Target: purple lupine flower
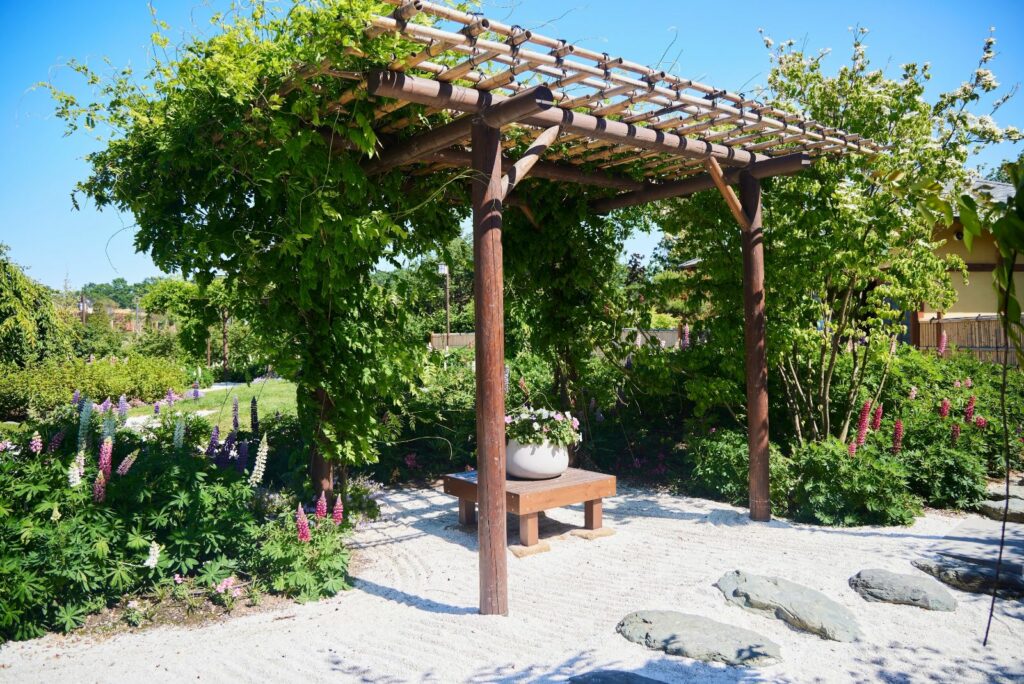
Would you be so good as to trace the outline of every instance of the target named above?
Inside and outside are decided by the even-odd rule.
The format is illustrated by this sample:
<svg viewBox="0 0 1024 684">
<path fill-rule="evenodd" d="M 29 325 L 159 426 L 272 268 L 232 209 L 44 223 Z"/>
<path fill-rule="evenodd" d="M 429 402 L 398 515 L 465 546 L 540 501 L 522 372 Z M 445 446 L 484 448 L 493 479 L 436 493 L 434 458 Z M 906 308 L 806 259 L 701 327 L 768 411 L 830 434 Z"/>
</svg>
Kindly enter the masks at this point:
<svg viewBox="0 0 1024 684">
<path fill-rule="evenodd" d="M 154 404 L 154 415 L 159 415 L 160 413 L 160 403 L 161 402 L 157 401 Z"/>
<path fill-rule="evenodd" d="M 871 405 L 871 401 L 865 401 L 860 412 L 856 442 L 858 446 L 862 446 L 865 442 L 868 429 Z"/>
<path fill-rule="evenodd" d="M 30 442 L 29 447 L 33 454 L 38 455 L 42 452 L 43 446 L 42 438 L 38 431 L 35 431 L 32 436 Z"/>
<path fill-rule="evenodd" d="M 296 514 L 297 536 L 298 540 L 302 542 L 309 542 L 311 539 L 310 529 L 308 519 L 300 502 L 297 508 Z"/>
<path fill-rule="evenodd" d="M 237 449 L 238 453 L 238 457 L 235 464 L 237 472 L 244 473 L 247 466 L 249 455 L 249 444 L 247 440 L 243 440 L 238 443 Z"/>
<path fill-rule="evenodd" d="M 172 388 L 168 388 L 166 394 L 166 402 L 168 406 L 173 406 L 175 399 L 175 395 Z"/>
<path fill-rule="evenodd" d="M 102 471 L 99 471 L 94 482 L 93 491 L 93 498 L 94 502 L 99 503 L 105 501 L 106 489 L 106 480 Z"/>
<path fill-rule="evenodd" d="M 80 410 L 81 400 L 81 395 L 80 390 L 76 389 L 73 393 L 72 402 L 72 407 L 76 410 Z"/>
<path fill-rule="evenodd" d="M 880 429 L 883 413 L 883 406 L 881 402 L 876 408 L 873 416 L 871 430 L 876 431 Z"/>
<path fill-rule="evenodd" d="M 942 331 L 937 349 L 937 352 L 940 357 L 944 356 L 947 349 L 948 337 L 946 331 Z"/>
<path fill-rule="evenodd" d="M 192 382 L 192 387 L 191 398 L 196 401 L 200 396 L 199 385 L 198 381 Z"/>
<path fill-rule="evenodd" d="M 235 433 L 239 430 L 239 400 L 237 395 L 233 396 L 232 411 L 232 428 Z"/>
<path fill-rule="evenodd" d="M 237 457 L 237 452 L 235 448 L 237 437 L 237 433 L 230 431 L 217 453 L 216 464 L 222 468 L 227 468 L 233 458 Z"/>
<path fill-rule="evenodd" d="M 259 435 L 259 430 L 258 403 L 255 396 L 251 399 L 250 408 L 250 415 L 251 421 L 250 430 L 254 437 Z"/>
<path fill-rule="evenodd" d="M 104 439 L 100 448 L 98 463 L 98 468 L 104 475 L 106 480 L 109 480 L 112 467 L 112 458 L 113 440 L 111 436 Z"/>
<path fill-rule="evenodd" d="M 119 417 L 123 419 L 126 418 L 129 409 L 129 405 L 126 397 L 123 393 L 119 399 L 117 411 Z"/>
<path fill-rule="evenodd" d="M 65 436 L 65 430 L 62 429 L 55 434 L 52 438 L 48 447 L 48 453 L 55 453 L 60 447 Z"/>
<path fill-rule="evenodd" d="M 683 335 L 681 343 L 681 348 L 685 350 L 689 348 L 691 340 L 690 339 L 690 328 L 688 324 L 684 324 L 683 331 Z"/>
<path fill-rule="evenodd" d="M 215 425 L 212 430 L 208 446 L 206 452 L 206 456 L 211 458 L 217 455 L 220 443 L 219 440 L 219 426 Z"/>
<path fill-rule="evenodd" d="M 316 517 L 321 519 L 327 517 L 327 504 L 326 495 L 323 490 L 316 504 L 315 513 Z"/>
<path fill-rule="evenodd" d="M 134 463 L 138 455 L 138 450 L 132 451 L 132 453 L 125 457 L 119 465 L 116 471 L 118 475 L 123 477 L 127 474 Z"/>
<path fill-rule="evenodd" d="M 897 418 L 894 424 L 893 441 L 892 453 L 896 454 L 900 453 L 902 446 L 902 441 L 904 433 L 904 427 L 901 419 Z"/>
<path fill-rule="evenodd" d="M 104 414 L 108 412 L 112 409 L 112 404 L 111 400 L 108 396 L 100 406 L 99 412 Z"/>
</svg>

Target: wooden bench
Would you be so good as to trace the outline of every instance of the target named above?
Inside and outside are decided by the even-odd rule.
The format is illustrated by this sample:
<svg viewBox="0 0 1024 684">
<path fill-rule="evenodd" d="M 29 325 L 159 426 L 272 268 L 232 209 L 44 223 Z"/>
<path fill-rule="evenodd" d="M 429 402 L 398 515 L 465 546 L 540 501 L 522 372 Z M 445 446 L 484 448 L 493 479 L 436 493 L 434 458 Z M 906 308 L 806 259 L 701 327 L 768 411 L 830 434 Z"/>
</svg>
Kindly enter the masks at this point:
<svg viewBox="0 0 1024 684">
<path fill-rule="evenodd" d="M 530 480 L 506 479 L 506 503 L 507 511 L 519 517 L 519 531 L 521 545 L 530 546 L 538 543 L 539 513 L 551 509 L 578 503 L 584 503 L 586 529 L 593 530 L 602 528 L 602 498 L 616 494 L 616 480 L 615 476 L 571 468 L 557 478 L 545 480 Z M 477 470 L 463 473 L 444 475 L 443 482 L 444 492 L 459 498 L 459 523 L 466 525 L 473 524 L 476 520 L 477 486 Z"/>
</svg>

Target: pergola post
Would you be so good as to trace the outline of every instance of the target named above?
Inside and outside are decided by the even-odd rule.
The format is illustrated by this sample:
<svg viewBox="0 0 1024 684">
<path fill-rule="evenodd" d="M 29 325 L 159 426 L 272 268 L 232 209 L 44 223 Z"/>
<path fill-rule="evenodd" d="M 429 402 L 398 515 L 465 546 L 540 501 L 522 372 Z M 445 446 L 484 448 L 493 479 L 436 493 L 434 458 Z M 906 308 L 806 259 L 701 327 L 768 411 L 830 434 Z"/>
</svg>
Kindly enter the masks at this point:
<svg viewBox="0 0 1024 684">
<path fill-rule="evenodd" d="M 486 615 L 508 615 L 507 587 L 505 464 L 503 274 L 501 232 L 502 226 L 502 165 L 500 129 L 488 125 L 481 119 L 475 119 L 471 129 L 473 173 L 472 184 L 474 257 L 476 386 L 478 482 L 478 517 L 480 612 Z"/>
<path fill-rule="evenodd" d="M 745 171 L 739 174 L 740 201 L 746 220 L 742 226 L 743 283 L 746 381 L 747 389 L 749 469 L 749 506 L 751 519 L 757 521 L 770 521 L 768 394 L 767 390 L 768 372 L 767 364 L 764 277 L 764 252 L 762 222 L 761 181 Z"/>
</svg>

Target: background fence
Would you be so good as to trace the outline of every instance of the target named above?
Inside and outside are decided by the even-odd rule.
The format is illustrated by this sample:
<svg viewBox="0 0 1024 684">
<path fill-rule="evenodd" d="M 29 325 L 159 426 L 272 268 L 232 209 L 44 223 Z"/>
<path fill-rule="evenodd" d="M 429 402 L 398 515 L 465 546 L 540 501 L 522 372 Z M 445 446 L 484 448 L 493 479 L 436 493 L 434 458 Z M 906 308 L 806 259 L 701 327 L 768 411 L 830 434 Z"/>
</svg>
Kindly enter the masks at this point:
<svg viewBox="0 0 1024 684">
<path fill-rule="evenodd" d="M 641 344 L 648 339 L 656 339 L 666 347 L 675 346 L 679 343 L 679 331 L 675 329 L 664 329 L 642 330 L 628 328 L 622 330 L 622 340 L 635 339 L 637 344 Z M 474 333 L 469 333 L 451 333 L 448 344 L 449 348 L 474 348 Z M 435 349 L 443 349 L 446 345 L 445 341 L 446 333 L 430 333 L 430 345 Z"/>
<path fill-rule="evenodd" d="M 920 341 L 919 348 L 923 350 L 936 350 L 942 333 L 946 332 L 948 345 L 970 351 L 981 360 L 996 363 L 1002 363 L 1005 336 L 995 315 L 966 318 L 937 318 L 920 322 Z M 1011 349 L 1010 365 L 1017 366 L 1017 360 Z"/>
</svg>

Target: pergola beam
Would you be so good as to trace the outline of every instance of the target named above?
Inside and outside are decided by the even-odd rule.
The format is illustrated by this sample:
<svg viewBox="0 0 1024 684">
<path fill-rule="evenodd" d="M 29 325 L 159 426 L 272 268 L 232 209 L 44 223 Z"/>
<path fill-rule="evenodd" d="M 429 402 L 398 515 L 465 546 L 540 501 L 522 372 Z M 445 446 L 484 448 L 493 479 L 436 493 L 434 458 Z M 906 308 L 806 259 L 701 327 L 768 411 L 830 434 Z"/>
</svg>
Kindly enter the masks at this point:
<svg viewBox="0 0 1024 684">
<path fill-rule="evenodd" d="M 624 177 L 601 173 L 588 173 L 572 165 L 552 162 L 538 161 L 533 167 L 530 172 L 533 177 L 605 188 L 629 191 L 637 191 L 652 187 L 650 184 Z M 470 152 L 454 149 L 446 149 L 426 155 L 421 161 L 457 167 L 472 168 L 472 156 Z M 511 160 L 503 157 L 502 168 L 507 173 L 515 166 Z"/>
<path fill-rule="evenodd" d="M 727 183 L 720 165 L 713 158 L 705 161 L 705 166 L 709 175 L 722 196 L 741 229 L 746 230 L 750 230 L 750 222 L 743 209 L 740 201 L 730 185 Z"/>
<path fill-rule="evenodd" d="M 638 148 L 654 150 L 689 158 L 704 159 L 712 157 L 727 165 L 746 167 L 771 158 L 766 156 L 707 142 L 681 137 L 673 134 L 560 108 L 551 108 L 521 119 L 521 123 L 542 128 L 557 126 L 568 132 Z M 366 91 L 373 96 L 386 97 L 437 107 L 476 113 L 509 99 L 496 94 L 392 71 L 378 71 L 368 74 Z"/>
<path fill-rule="evenodd" d="M 685 197 L 717 186 L 710 173 L 694 177 L 654 185 L 650 185 L 646 188 L 595 201 L 592 205 L 593 210 L 601 215 L 614 210 L 665 199 Z M 760 179 L 782 175 L 792 175 L 810 166 L 812 160 L 807 154 L 800 153 L 770 159 L 756 163 L 745 171 L 754 179 Z M 724 181 L 729 185 L 738 182 L 742 169 L 730 169 L 723 172 Z"/>
<path fill-rule="evenodd" d="M 555 126 L 547 129 L 540 133 L 524 154 L 501 179 L 502 195 L 505 199 L 520 180 L 525 178 L 537 164 L 547 149 L 555 140 L 560 132 L 559 127 Z"/>
<path fill-rule="evenodd" d="M 420 134 L 383 151 L 379 157 L 366 164 L 365 170 L 368 175 L 383 173 L 399 166 L 419 160 L 428 155 L 470 138 L 474 118 L 481 118 L 486 125 L 497 128 L 551 108 L 553 104 L 553 95 L 547 86 L 536 86 L 481 109 L 476 116 L 463 117 L 447 124 Z"/>
</svg>

